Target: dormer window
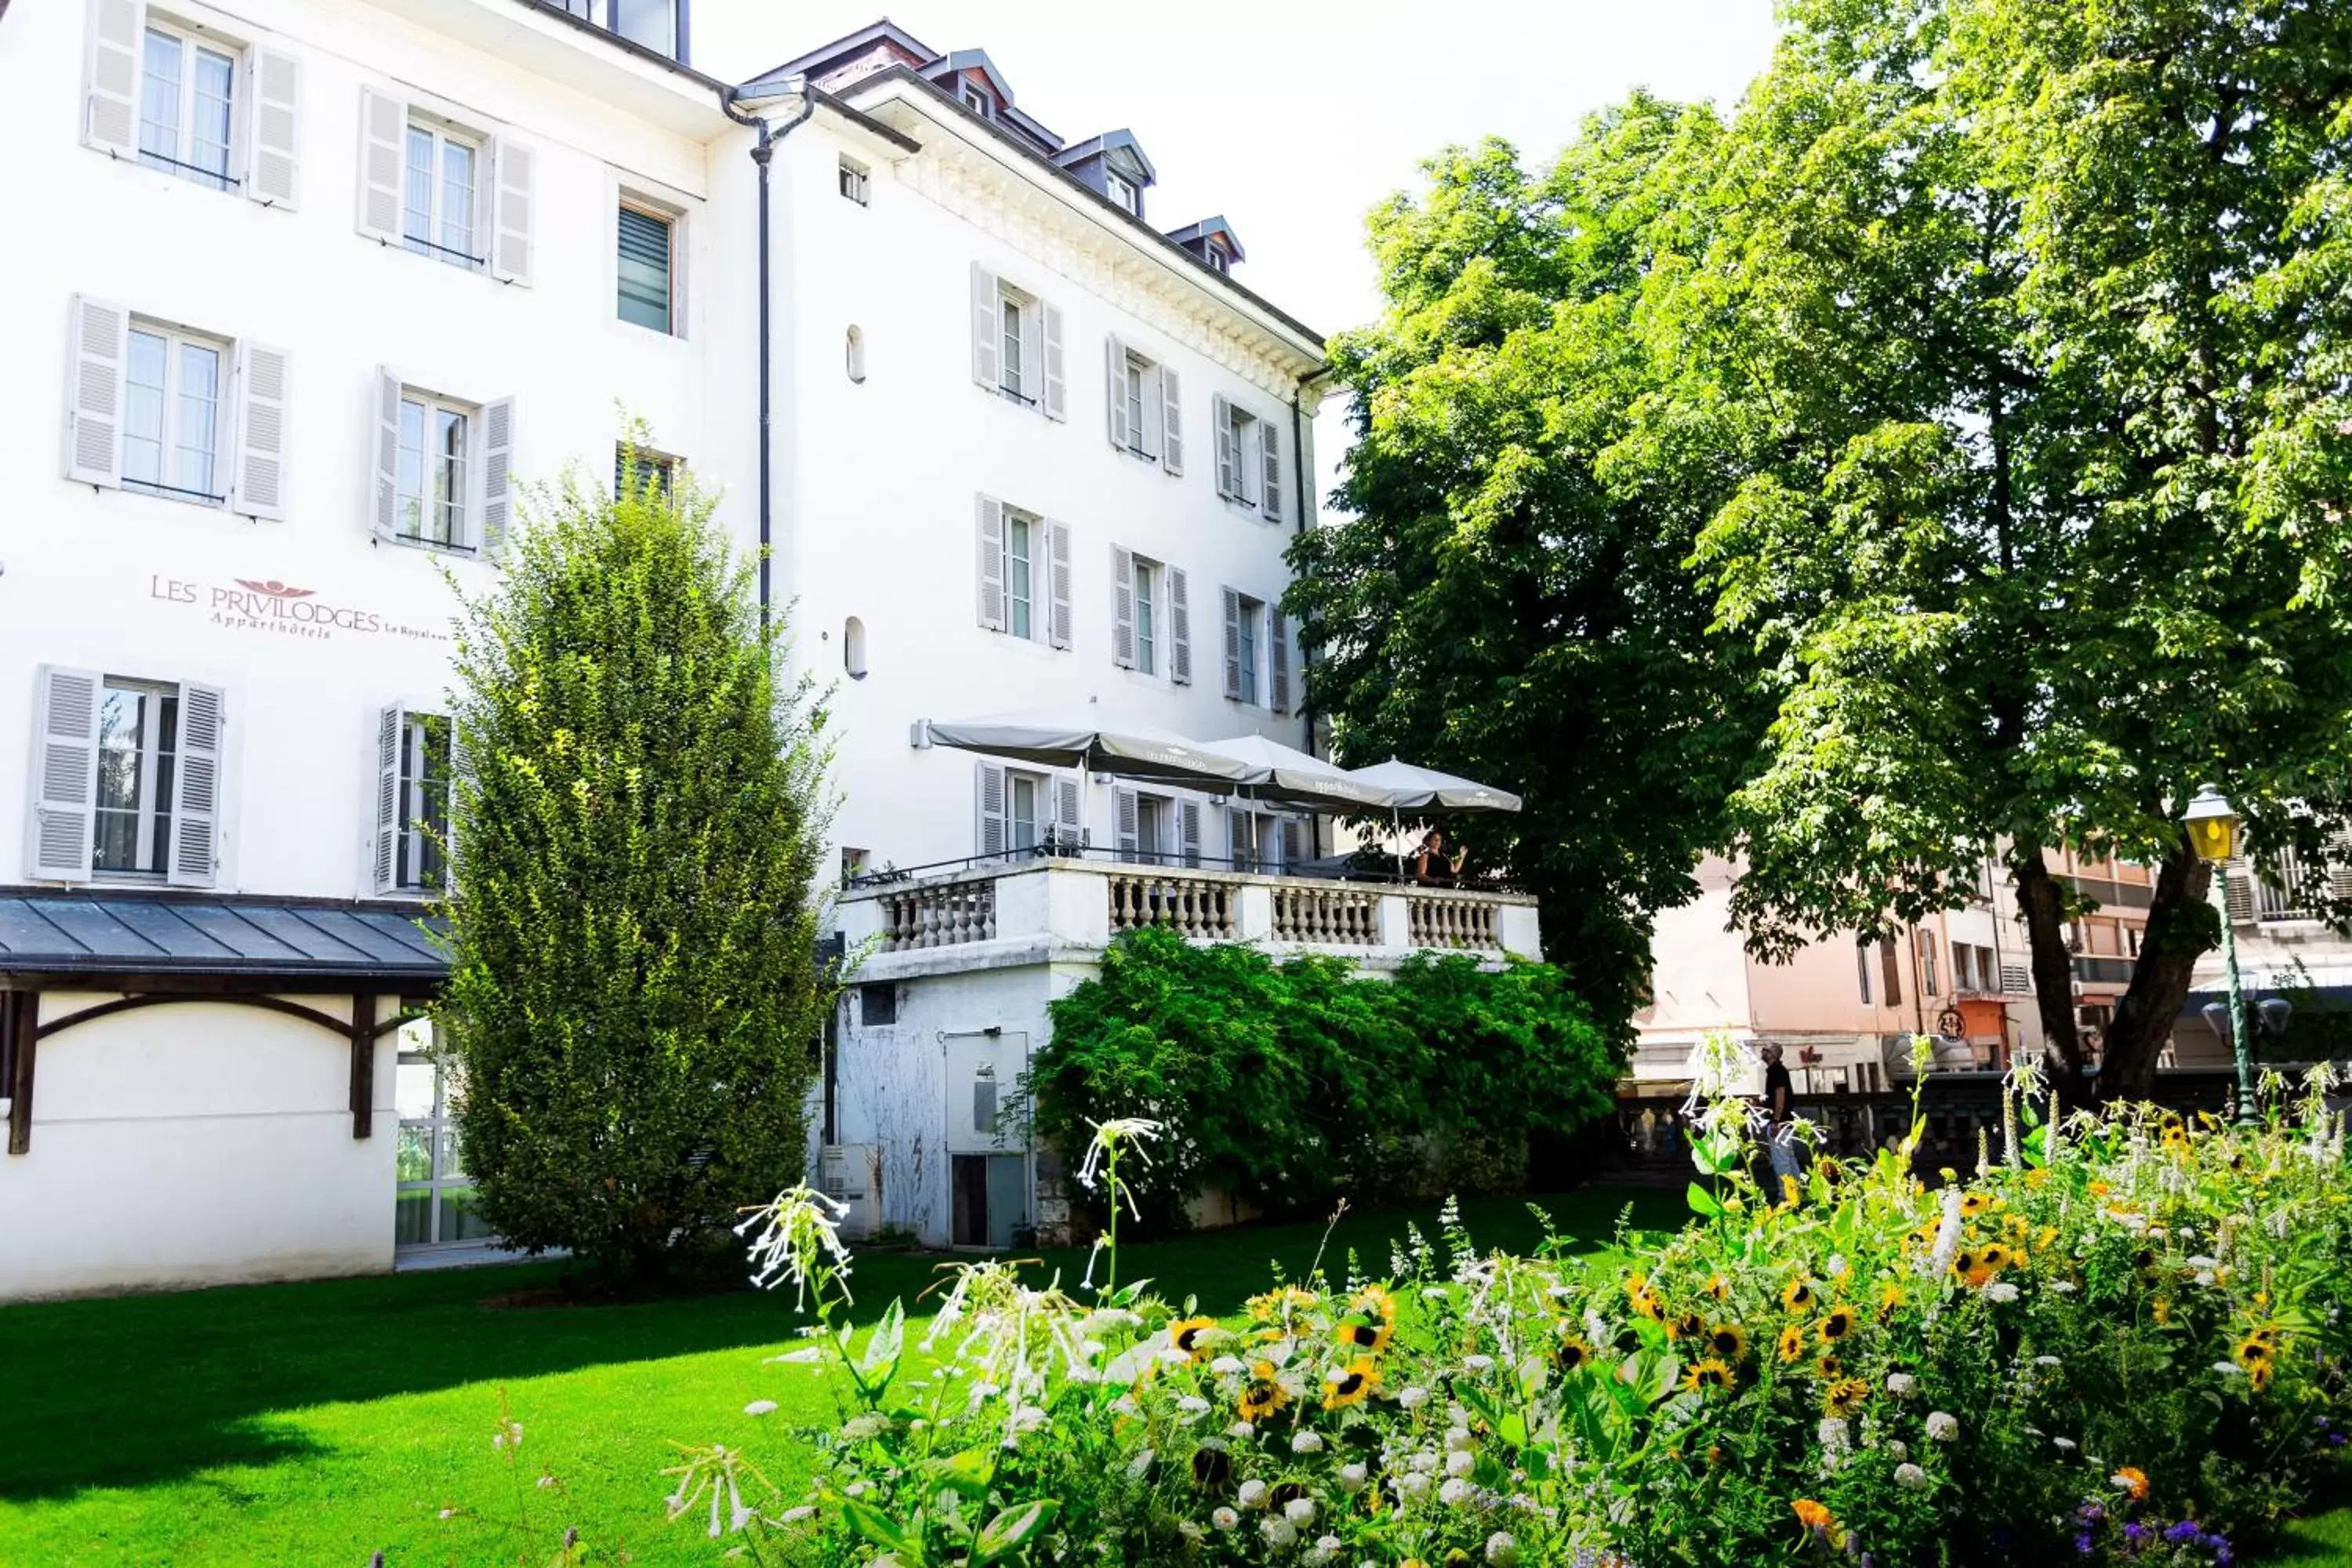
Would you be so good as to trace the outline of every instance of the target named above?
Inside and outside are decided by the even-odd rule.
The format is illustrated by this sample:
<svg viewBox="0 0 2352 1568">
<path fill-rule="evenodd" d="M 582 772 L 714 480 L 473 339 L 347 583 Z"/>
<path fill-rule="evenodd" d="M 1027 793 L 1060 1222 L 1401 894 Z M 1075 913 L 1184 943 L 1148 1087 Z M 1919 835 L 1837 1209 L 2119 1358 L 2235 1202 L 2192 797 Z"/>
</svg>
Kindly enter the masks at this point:
<svg viewBox="0 0 2352 1568">
<path fill-rule="evenodd" d="M 1139 215 L 1139 193 L 1134 184 L 1116 172 L 1105 170 L 1106 194 L 1114 204 L 1131 215 Z"/>
<path fill-rule="evenodd" d="M 986 89 L 973 83 L 966 82 L 961 89 L 961 100 L 965 107 L 984 119 L 992 119 L 994 115 L 993 100 Z"/>
<path fill-rule="evenodd" d="M 1229 264 L 1225 252 L 1220 247 L 1211 244 L 1203 249 L 1204 258 L 1210 268 L 1223 274 L 1229 272 Z"/>
</svg>

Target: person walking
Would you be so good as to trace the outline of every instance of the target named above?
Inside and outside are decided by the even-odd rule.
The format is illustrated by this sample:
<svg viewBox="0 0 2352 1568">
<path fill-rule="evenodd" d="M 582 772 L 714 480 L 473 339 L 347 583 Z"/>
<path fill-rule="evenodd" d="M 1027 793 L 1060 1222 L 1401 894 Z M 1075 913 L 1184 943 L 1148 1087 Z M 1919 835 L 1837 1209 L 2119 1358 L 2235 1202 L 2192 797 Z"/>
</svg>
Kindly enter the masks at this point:
<svg viewBox="0 0 2352 1568">
<path fill-rule="evenodd" d="M 1764 1103 L 1768 1120 L 1767 1145 L 1775 1190 L 1770 1195 L 1775 1201 L 1792 1202 L 1794 1194 L 1791 1185 L 1801 1176 L 1794 1129 L 1792 1077 L 1783 1062 L 1783 1047 L 1776 1042 L 1768 1042 L 1759 1052 L 1764 1064 Z"/>
</svg>

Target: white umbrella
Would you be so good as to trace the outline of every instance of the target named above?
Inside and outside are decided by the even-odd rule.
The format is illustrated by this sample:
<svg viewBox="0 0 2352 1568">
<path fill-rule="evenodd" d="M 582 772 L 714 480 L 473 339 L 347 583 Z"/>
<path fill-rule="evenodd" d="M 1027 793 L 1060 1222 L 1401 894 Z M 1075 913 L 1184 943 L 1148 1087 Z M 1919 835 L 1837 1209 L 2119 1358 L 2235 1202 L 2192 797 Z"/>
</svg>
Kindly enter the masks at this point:
<svg viewBox="0 0 2352 1568">
<path fill-rule="evenodd" d="M 1158 727 L 1129 722 L 1107 722 L 1100 709 L 1088 704 L 985 716 L 963 721 L 926 721 L 929 739 L 935 743 L 1048 767 L 1074 768 L 1121 777 L 1155 780 L 1200 787 L 1224 788 L 1264 781 L 1268 770 Z"/>
<path fill-rule="evenodd" d="M 1398 840 L 1396 854 L 1398 878 L 1403 879 L 1400 819 L 1403 809 L 1445 813 L 1517 813 L 1524 802 L 1516 795 L 1440 771 L 1391 758 L 1388 762 L 1352 771 L 1347 776 L 1389 792 L 1393 832 Z"/>
<path fill-rule="evenodd" d="M 1266 778 L 1248 789 L 1256 800 L 1315 810 L 1360 812 L 1392 806 L 1391 793 L 1312 755 L 1254 733 L 1206 742 L 1213 750 L 1266 770 Z"/>
</svg>

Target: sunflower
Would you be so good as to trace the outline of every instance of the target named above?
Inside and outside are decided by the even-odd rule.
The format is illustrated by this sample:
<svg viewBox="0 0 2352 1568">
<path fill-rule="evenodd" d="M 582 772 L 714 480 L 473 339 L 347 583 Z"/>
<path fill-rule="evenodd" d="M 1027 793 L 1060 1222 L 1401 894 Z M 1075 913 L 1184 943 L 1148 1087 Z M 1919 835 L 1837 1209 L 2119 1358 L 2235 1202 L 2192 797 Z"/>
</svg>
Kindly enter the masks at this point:
<svg viewBox="0 0 2352 1568">
<path fill-rule="evenodd" d="M 1780 1293 L 1780 1300 L 1784 1310 L 1792 1313 L 1807 1310 L 1816 1302 L 1817 1295 L 1810 1280 L 1801 1276 L 1790 1280 Z"/>
<path fill-rule="evenodd" d="M 1191 1474 L 1195 1486 L 1204 1490 L 1221 1489 L 1230 1479 L 1233 1470 L 1232 1455 L 1223 1446 L 1212 1440 L 1194 1450 L 1190 1464 Z"/>
<path fill-rule="evenodd" d="M 1877 1312 L 1880 1322 L 1888 1321 L 1905 1302 L 1906 1296 L 1901 1285 L 1889 1281 L 1881 1286 Z"/>
<path fill-rule="evenodd" d="M 1172 1347 L 1186 1353 L 1196 1362 L 1208 1360 L 1211 1351 L 1202 1339 L 1203 1331 L 1218 1328 L 1217 1320 L 1210 1317 L 1195 1317 L 1172 1321 L 1168 1327 L 1169 1341 Z"/>
<path fill-rule="evenodd" d="M 1707 1346 L 1714 1354 L 1735 1366 L 1745 1359 L 1748 1348 L 1747 1337 L 1744 1330 L 1736 1324 L 1727 1323 L 1714 1326 L 1707 1330 L 1706 1336 Z"/>
<path fill-rule="evenodd" d="M 1360 1356 L 1344 1367 L 1334 1366 L 1325 1373 L 1322 1405 L 1327 1408 L 1335 1409 L 1362 1403 L 1380 1384 L 1380 1373 L 1377 1363 L 1369 1357 Z"/>
<path fill-rule="evenodd" d="M 1969 1289 L 1979 1289 L 1992 1279 L 1997 1269 L 1986 1261 L 1985 1249 L 1963 1248 L 1954 1256 L 1951 1270 Z"/>
<path fill-rule="evenodd" d="M 2017 1260 L 2016 1256 L 2011 1249 L 1998 1243 L 1990 1243 L 1981 1249 L 1980 1257 L 1984 1267 L 1996 1272 L 2010 1266 Z"/>
<path fill-rule="evenodd" d="M 1727 1300 L 1730 1293 L 1730 1284 L 1723 1275 L 1717 1273 L 1711 1277 L 1703 1292 L 1708 1299 L 1719 1301 Z"/>
<path fill-rule="evenodd" d="M 1242 1419 L 1253 1423 L 1260 1422 L 1276 1414 L 1289 1403 L 1290 1395 L 1278 1381 L 1270 1377 L 1256 1376 L 1249 1380 L 1241 1390 L 1237 1402 L 1237 1411 Z"/>
<path fill-rule="evenodd" d="M 2247 1335 L 2235 1349 L 2235 1358 L 2241 1365 L 2250 1370 L 2257 1365 L 2269 1365 L 2276 1348 L 2268 1330 L 2256 1330 Z"/>
<path fill-rule="evenodd" d="M 1639 1316 L 1654 1321 L 1663 1321 L 1663 1308 L 1657 1297 L 1645 1289 L 1633 1293 L 1629 1300 L 1631 1310 Z"/>
<path fill-rule="evenodd" d="M 1989 1194 L 1972 1192 L 1964 1195 L 1960 1207 L 1961 1215 L 1965 1218 L 1974 1218 L 1985 1212 L 1994 1202 Z"/>
<path fill-rule="evenodd" d="M 1844 1376 L 1844 1369 L 1842 1361 L 1834 1353 L 1824 1353 L 1819 1357 L 1815 1363 L 1816 1375 L 1825 1384 L 1837 1382 Z"/>
<path fill-rule="evenodd" d="M 1736 1385 L 1736 1377 L 1731 1368 L 1719 1359 L 1708 1356 L 1693 1365 L 1685 1380 L 1684 1386 L 1686 1391 L 1727 1390 Z"/>
<path fill-rule="evenodd" d="M 1823 1345 L 1833 1344 L 1847 1337 L 1858 1323 L 1858 1315 L 1853 1307 L 1842 1303 L 1835 1306 L 1826 1314 L 1818 1326 L 1818 1335 Z"/>
<path fill-rule="evenodd" d="M 1804 1353 L 1805 1337 L 1802 1329 L 1793 1324 L 1783 1328 L 1778 1335 L 1777 1349 L 1780 1360 L 1785 1363 L 1796 1362 Z"/>
<path fill-rule="evenodd" d="M 1871 1384 L 1864 1378 L 1844 1378 L 1831 1385 L 1824 1393 L 1824 1411 L 1831 1416 L 1842 1418 L 1851 1417 L 1861 1410 L 1871 1390 Z"/>
<path fill-rule="evenodd" d="M 2247 1365 L 2246 1372 L 2250 1388 L 2258 1393 L 2266 1390 L 2274 1376 L 2274 1366 L 2270 1361 L 2265 1360 Z"/>
<path fill-rule="evenodd" d="M 1928 1220 L 1916 1230 L 1907 1234 L 1906 1240 L 1913 1242 L 1924 1248 L 1932 1248 L 1937 1240 L 1941 1227 L 1941 1220 L 1939 1216 Z"/>
<path fill-rule="evenodd" d="M 1248 1317 L 1257 1321 L 1271 1323 L 1316 1306 L 1318 1299 L 1313 1293 L 1296 1287 L 1286 1286 L 1251 1298 L 1244 1303 Z"/>
<path fill-rule="evenodd" d="M 1596 1354 L 1591 1345 L 1579 1335 L 1570 1331 L 1555 1343 L 1553 1354 L 1555 1363 L 1561 1371 L 1571 1373 L 1581 1370 L 1593 1363 Z"/>
<path fill-rule="evenodd" d="M 2151 1304 L 2151 1317 L 2158 1326 L 2168 1326 L 2171 1316 L 2171 1304 L 2168 1299 L 2164 1297 L 2157 1297 Z"/>
<path fill-rule="evenodd" d="M 1696 1311 L 1682 1313 L 1675 1318 L 1669 1326 L 1670 1331 L 1675 1338 L 1687 1340 L 1697 1339 L 1706 1333 L 1707 1326 L 1704 1317 Z"/>
<path fill-rule="evenodd" d="M 1374 1285 L 1360 1291 L 1350 1300 L 1349 1313 L 1338 1331 L 1338 1339 L 1350 1349 L 1378 1354 L 1385 1349 L 1393 1334 L 1397 1313 L 1394 1300 L 1385 1290 Z"/>
</svg>

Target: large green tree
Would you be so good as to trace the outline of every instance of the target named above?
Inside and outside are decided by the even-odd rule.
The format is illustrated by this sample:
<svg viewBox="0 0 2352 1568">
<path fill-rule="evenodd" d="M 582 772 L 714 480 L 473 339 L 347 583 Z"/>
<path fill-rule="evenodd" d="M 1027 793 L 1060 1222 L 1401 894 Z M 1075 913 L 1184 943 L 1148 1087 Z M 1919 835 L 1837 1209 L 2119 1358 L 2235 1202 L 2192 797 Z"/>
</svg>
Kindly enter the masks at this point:
<svg viewBox="0 0 2352 1568">
<path fill-rule="evenodd" d="M 2045 1032 L 2066 1068 L 2082 1068 L 2065 925 L 2082 900 L 2046 869 L 2045 851 L 2063 845 L 2147 861 L 2158 871 L 2142 957 L 2105 1042 L 2109 1089 L 2142 1092 L 2217 925 L 2177 816 L 2200 779 L 2221 783 L 2265 842 L 2317 850 L 2341 824 L 2352 710 L 2352 644 L 2338 581 L 2346 558 L 2345 162 L 2352 89 L 2352 9 L 2332 0 L 1801 0 L 1771 68 L 1743 106 L 1715 199 L 1717 233 L 1686 295 L 1687 391 L 1759 410 L 1771 438 L 1700 544 L 1728 626 L 1765 658 L 1777 710 L 1766 766 L 1734 802 L 1748 866 L 1734 906 L 1764 952 L 1948 905 L 1986 852 L 2002 854 L 2018 891 Z"/>
<path fill-rule="evenodd" d="M 1400 755 L 1506 786 L 1527 797 L 1523 816 L 1448 823 L 1476 857 L 1544 896 L 1546 952 L 1612 1028 L 1623 1031 L 1645 985 L 1652 911 L 1686 897 L 1696 855 L 1722 834 L 1724 800 L 1747 773 L 1762 720 L 1738 649 L 1705 637 L 1711 611 L 1683 563 L 1738 473 L 1736 422 L 1681 410 L 1644 418 L 1664 374 L 1652 312 L 1655 297 L 1705 237 L 1704 212 L 1683 198 L 1717 157 L 1724 129 L 1713 114 L 1643 97 L 1597 119 L 1549 172 L 1531 175 L 1505 143 L 1447 152 L 1428 163 L 1429 191 L 1375 212 L 1370 233 L 1390 303 L 1381 321 L 1335 344 L 1335 366 L 1355 394 L 1358 433 L 1338 499 L 1355 520 L 1301 536 L 1289 608 L 1303 620 L 1315 708 L 1334 717 L 1337 754 L 1356 765 Z"/>
<path fill-rule="evenodd" d="M 452 972 L 438 1012 L 462 1086 L 460 1140 L 485 1221 L 511 1246 L 567 1248 L 609 1274 L 641 1280 L 739 1255 L 729 1231 L 740 1210 L 801 1179 L 806 1163 L 805 1111 L 829 991 L 815 963 L 815 884 L 826 806 L 822 720 L 807 686 L 783 679 L 781 630 L 761 626 L 745 563 L 735 556 L 687 476 L 672 487 L 634 468 L 617 497 L 566 484 L 526 506 L 527 524 L 506 542 L 501 585 L 467 605 L 458 630 L 453 721 L 464 758 L 448 936 Z"/>
</svg>

